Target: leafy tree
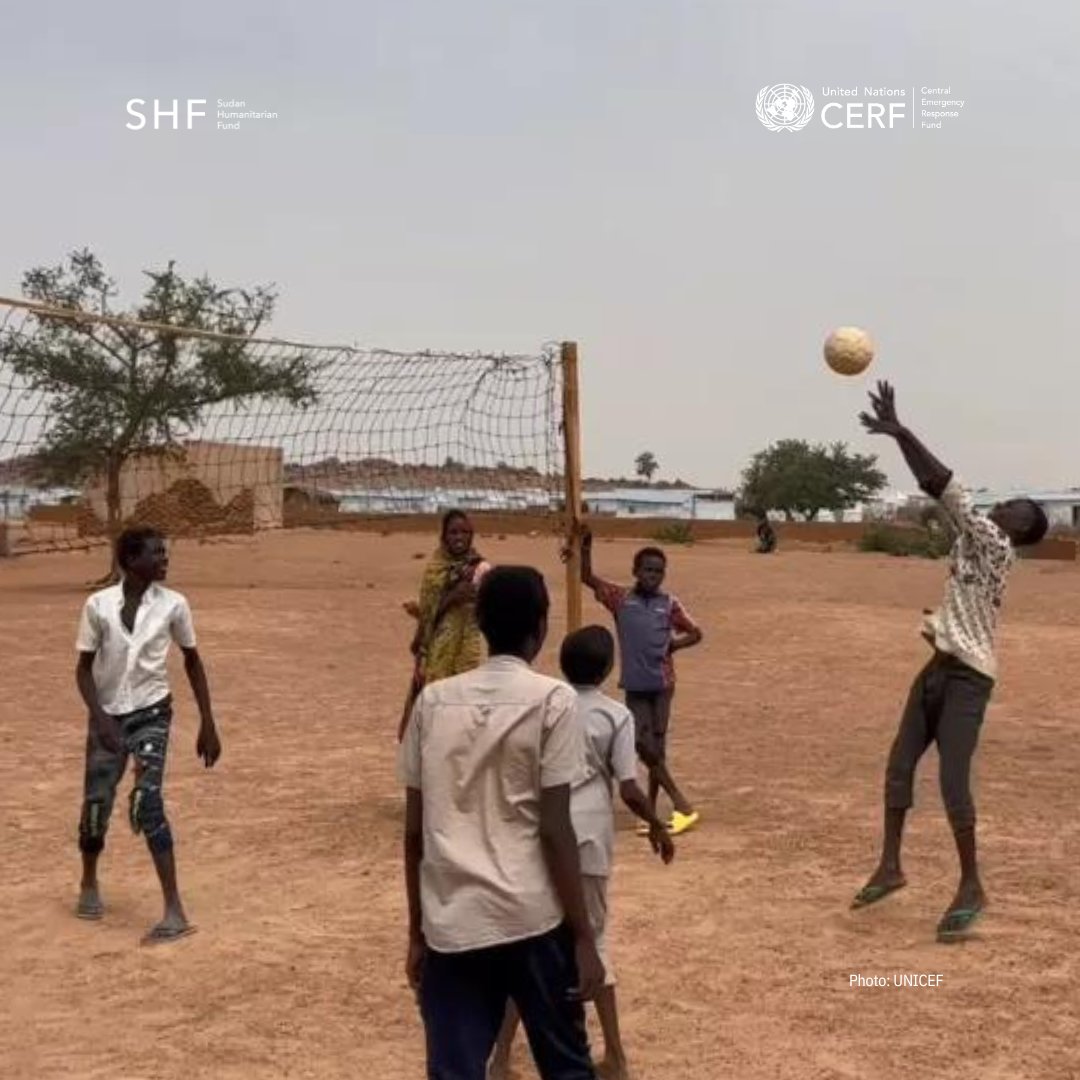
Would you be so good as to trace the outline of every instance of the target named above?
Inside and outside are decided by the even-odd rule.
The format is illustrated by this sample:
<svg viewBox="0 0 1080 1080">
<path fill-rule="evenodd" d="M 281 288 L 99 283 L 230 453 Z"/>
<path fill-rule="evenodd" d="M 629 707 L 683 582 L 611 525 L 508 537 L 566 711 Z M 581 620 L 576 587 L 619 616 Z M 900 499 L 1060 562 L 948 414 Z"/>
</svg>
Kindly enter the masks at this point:
<svg viewBox="0 0 1080 1080">
<path fill-rule="evenodd" d="M 643 477 L 647 483 L 651 483 L 652 478 L 659 468 L 659 464 L 653 452 L 649 451 L 644 451 L 638 455 L 635 461 L 635 467 L 637 475 Z"/>
<path fill-rule="evenodd" d="M 272 288 L 222 289 L 205 276 L 188 281 L 169 263 L 166 269 L 145 271 L 149 281 L 140 302 L 124 314 L 125 321 L 111 323 L 32 312 L 25 332 L 0 338 L 0 359 L 49 400 L 49 422 L 37 460 L 46 481 L 75 486 L 97 476 L 105 477 L 108 534 L 115 537 L 121 525 L 121 474 L 126 461 L 143 455 L 176 453 L 181 438 L 198 426 L 209 408 L 227 402 L 242 404 L 255 399 L 278 399 L 303 408 L 315 402 L 314 363 L 299 353 L 273 357 L 259 356 L 248 341 L 271 319 L 277 297 Z M 113 317 L 118 288 L 91 250 L 73 252 L 65 265 L 34 268 L 23 277 L 23 296 L 53 308 Z M 199 338 L 169 331 L 169 326 L 230 336 Z"/>
<path fill-rule="evenodd" d="M 886 476 L 878 469 L 876 456 L 850 453 L 844 443 L 810 445 L 807 441 L 790 439 L 780 441 L 755 455 L 743 473 L 740 503 L 759 511 L 777 510 L 783 512 L 788 520 L 793 520 L 797 514 L 810 521 L 815 520 L 822 511 L 839 512 L 871 498 L 886 485 Z"/>
</svg>

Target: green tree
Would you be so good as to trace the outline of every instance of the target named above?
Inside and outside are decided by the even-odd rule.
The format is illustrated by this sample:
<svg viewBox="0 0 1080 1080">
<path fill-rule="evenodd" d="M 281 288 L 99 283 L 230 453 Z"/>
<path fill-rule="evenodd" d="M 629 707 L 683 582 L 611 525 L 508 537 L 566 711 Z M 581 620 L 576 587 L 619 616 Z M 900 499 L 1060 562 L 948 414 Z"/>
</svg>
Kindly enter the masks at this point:
<svg viewBox="0 0 1080 1080">
<path fill-rule="evenodd" d="M 742 475 L 741 504 L 765 511 L 776 510 L 783 512 L 788 520 L 793 520 L 797 514 L 810 521 L 815 520 L 822 511 L 839 512 L 871 498 L 886 485 L 886 476 L 878 469 L 876 456 L 850 453 L 844 443 L 810 445 L 807 441 L 790 439 L 780 441 L 755 455 Z"/>
<path fill-rule="evenodd" d="M 299 352 L 271 357 L 259 355 L 249 341 L 271 319 L 277 296 L 271 287 L 259 286 L 251 290 L 220 288 L 206 277 L 183 279 L 171 261 L 165 270 L 147 270 L 148 284 L 139 303 L 124 314 L 112 309 L 118 290 L 95 255 L 86 249 L 72 253 L 64 265 L 35 268 L 26 274 L 21 287 L 25 297 L 51 307 L 103 316 L 124 315 L 125 321 L 111 323 L 32 312 L 25 332 L 0 338 L 0 360 L 48 398 L 49 420 L 37 459 L 46 480 L 75 486 L 96 475 L 105 477 L 108 533 L 113 538 L 121 526 L 121 474 L 125 462 L 140 455 L 176 453 L 180 439 L 192 431 L 211 407 L 228 402 L 243 404 L 254 399 L 278 399 L 303 408 L 315 402 L 314 363 Z M 199 338 L 171 332 L 168 327 L 230 336 Z"/>
<path fill-rule="evenodd" d="M 636 474 L 644 478 L 647 483 L 651 483 L 652 478 L 659 468 L 659 464 L 653 452 L 649 451 L 644 451 L 638 455 L 635 461 Z"/>
</svg>

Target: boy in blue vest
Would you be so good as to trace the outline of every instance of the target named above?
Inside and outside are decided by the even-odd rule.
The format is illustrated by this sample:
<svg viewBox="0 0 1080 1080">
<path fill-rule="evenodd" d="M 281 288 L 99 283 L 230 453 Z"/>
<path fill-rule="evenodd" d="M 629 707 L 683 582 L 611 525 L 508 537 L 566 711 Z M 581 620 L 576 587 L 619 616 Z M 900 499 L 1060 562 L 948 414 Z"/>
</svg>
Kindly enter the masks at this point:
<svg viewBox="0 0 1080 1080">
<path fill-rule="evenodd" d="M 668 767 L 666 747 L 675 683 L 673 653 L 700 644 L 703 633 L 678 600 L 661 589 L 666 574 L 667 558 L 661 549 L 647 546 L 636 553 L 633 563 L 634 585 L 629 588 L 606 581 L 592 571 L 592 534 L 586 527 L 582 535 L 582 581 L 614 616 L 620 649 L 621 665 L 620 685 L 624 692 L 626 704 L 634 717 L 637 754 L 648 771 L 648 794 L 650 807 L 655 814 L 659 790 L 665 791 L 674 806 L 668 829 L 677 835 L 696 825 L 701 817 L 677 786 Z"/>
</svg>

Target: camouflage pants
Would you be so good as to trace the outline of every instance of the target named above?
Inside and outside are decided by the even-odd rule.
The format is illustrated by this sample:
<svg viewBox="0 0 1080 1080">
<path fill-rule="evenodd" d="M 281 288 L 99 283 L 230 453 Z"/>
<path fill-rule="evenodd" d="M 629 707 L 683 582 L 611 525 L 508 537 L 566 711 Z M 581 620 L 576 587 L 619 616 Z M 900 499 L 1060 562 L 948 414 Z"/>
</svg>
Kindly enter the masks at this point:
<svg viewBox="0 0 1080 1080">
<path fill-rule="evenodd" d="M 79 849 L 93 855 L 103 849 L 117 789 L 124 773 L 129 755 L 134 759 L 134 782 L 129 801 L 129 821 L 134 832 L 143 834 L 151 851 L 157 853 L 169 851 L 174 843 L 166 816 L 162 792 L 172 710 L 170 697 L 152 706 L 115 718 L 120 729 L 120 750 L 112 751 L 102 745 L 93 724 L 89 725 L 87 740 L 84 797 L 79 829 Z"/>
</svg>

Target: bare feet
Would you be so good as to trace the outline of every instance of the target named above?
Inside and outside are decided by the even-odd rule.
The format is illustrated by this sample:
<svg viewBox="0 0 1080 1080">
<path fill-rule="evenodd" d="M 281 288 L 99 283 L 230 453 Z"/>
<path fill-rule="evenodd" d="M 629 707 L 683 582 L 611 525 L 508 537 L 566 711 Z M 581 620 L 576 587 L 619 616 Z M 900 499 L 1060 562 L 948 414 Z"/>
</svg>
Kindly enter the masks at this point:
<svg viewBox="0 0 1080 1080">
<path fill-rule="evenodd" d="M 76 914 L 78 918 L 91 921 L 100 920 L 104 914 L 104 907 L 97 884 L 89 885 L 81 885 Z"/>
</svg>

